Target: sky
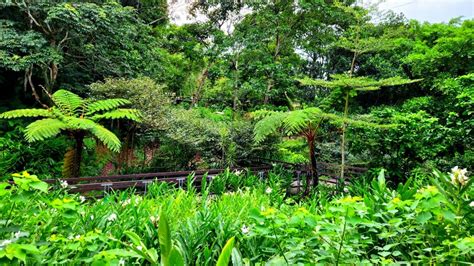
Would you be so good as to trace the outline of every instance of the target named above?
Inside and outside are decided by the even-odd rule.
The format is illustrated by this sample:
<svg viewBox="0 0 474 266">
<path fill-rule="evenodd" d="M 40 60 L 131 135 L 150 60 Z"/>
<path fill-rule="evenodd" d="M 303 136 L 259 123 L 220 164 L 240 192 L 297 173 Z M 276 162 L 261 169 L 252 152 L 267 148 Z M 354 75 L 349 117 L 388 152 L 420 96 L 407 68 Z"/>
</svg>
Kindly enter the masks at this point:
<svg viewBox="0 0 474 266">
<path fill-rule="evenodd" d="M 392 10 L 398 13 L 403 12 L 408 19 L 415 19 L 423 22 L 426 21 L 433 23 L 444 22 L 449 22 L 451 18 L 462 16 L 466 19 L 472 19 L 474 16 L 474 0 L 358 0 L 363 3 L 372 3 L 381 2 L 379 6 L 380 10 Z M 193 18 L 189 17 L 187 10 L 192 0 L 168 0 L 169 8 L 171 19 L 174 23 L 180 25 L 203 19 L 203 17 Z"/>
<path fill-rule="evenodd" d="M 384 0 L 379 7 L 382 10 L 390 9 L 398 13 L 402 12 L 409 19 L 415 19 L 423 22 L 426 21 L 433 23 L 444 22 L 449 22 L 449 20 L 455 17 L 462 16 L 466 19 L 472 19 L 474 16 L 474 0 Z M 368 2 L 376 2 L 376 0 L 369 0 Z"/>
</svg>

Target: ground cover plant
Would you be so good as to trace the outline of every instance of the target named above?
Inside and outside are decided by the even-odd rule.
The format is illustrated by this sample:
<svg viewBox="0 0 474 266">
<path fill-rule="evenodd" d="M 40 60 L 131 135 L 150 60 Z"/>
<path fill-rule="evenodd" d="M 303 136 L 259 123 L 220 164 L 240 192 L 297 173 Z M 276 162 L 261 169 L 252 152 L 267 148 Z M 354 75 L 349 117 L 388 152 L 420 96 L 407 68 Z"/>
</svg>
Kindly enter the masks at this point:
<svg viewBox="0 0 474 266">
<path fill-rule="evenodd" d="M 81 195 L 68 194 L 66 190 L 54 190 L 35 176 L 26 172 L 13 175 L 14 187 L 7 183 L 0 183 L 2 229 L 0 236 L 0 260 L 4 263 L 46 264 L 53 263 L 107 265 L 141 264 L 186 265 L 225 265 L 217 263 L 229 239 L 234 245 L 228 256 L 233 265 L 290 265 L 312 263 L 335 264 L 370 264 L 417 263 L 425 264 L 470 263 L 474 255 L 474 243 L 472 223 L 474 219 L 474 187 L 465 170 L 455 167 L 448 175 L 435 170 L 430 176 L 414 177 L 404 185 L 392 189 L 386 182 L 384 170 L 366 184 L 353 184 L 347 192 L 334 192 L 333 188 L 323 188 L 310 199 L 301 200 L 287 196 L 280 175 L 270 173 L 268 179 L 235 186 L 232 191 L 222 190 L 220 185 L 229 185 L 232 177 L 253 178 L 245 173 L 227 173 L 216 177 L 199 191 L 191 187 L 186 190 L 159 183 L 150 187 L 146 195 L 138 195 L 131 191 L 115 192 L 97 200 L 87 200 Z M 174 263 L 166 262 L 171 255 Z"/>
</svg>

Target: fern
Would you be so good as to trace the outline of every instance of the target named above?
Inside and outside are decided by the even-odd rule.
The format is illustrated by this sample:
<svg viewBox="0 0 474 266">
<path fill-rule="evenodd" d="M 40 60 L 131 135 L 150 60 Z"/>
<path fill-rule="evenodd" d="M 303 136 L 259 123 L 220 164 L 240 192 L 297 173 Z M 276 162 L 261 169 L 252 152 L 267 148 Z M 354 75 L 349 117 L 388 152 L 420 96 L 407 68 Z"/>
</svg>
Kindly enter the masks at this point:
<svg viewBox="0 0 474 266">
<path fill-rule="evenodd" d="M 0 115 L 0 119 L 11 119 L 23 117 L 52 117 L 52 114 L 50 110 L 46 109 L 17 109 L 19 110 L 14 110 L 5 112 L 1 114 Z"/>
<path fill-rule="evenodd" d="M 129 104 L 130 104 L 130 101 L 126 99 L 116 98 L 118 99 L 113 99 L 99 100 L 89 104 L 87 110 L 87 115 L 90 115 L 100 111 L 107 111 L 112 110 L 124 105 Z"/>
<path fill-rule="evenodd" d="M 117 109 L 101 114 L 95 115 L 91 117 L 92 120 L 107 119 L 126 119 L 131 120 L 136 122 L 140 122 L 141 121 L 140 114 L 136 109 Z"/>
<path fill-rule="evenodd" d="M 56 106 L 64 113 L 68 115 L 73 115 L 77 112 L 75 111 L 80 111 L 80 107 L 83 107 L 84 103 L 84 100 L 79 96 L 73 93 L 66 90 L 58 90 L 52 95 L 52 99 Z"/>
<path fill-rule="evenodd" d="M 26 139 L 30 142 L 38 141 L 55 136 L 63 130 L 68 132 L 76 142 L 76 150 L 67 152 L 65 156 L 64 169 L 64 175 L 76 177 L 80 175 L 80 163 L 84 137 L 89 133 L 93 135 L 103 143 L 111 150 L 115 152 L 119 151 L 121 146 L 120 141 L 115 134 L 93 120 L 106 119 L 126 119 L 138 122 L 140 121 L 140 113 L 134 109 L 116 109 L 120 106 L 130 103 L 127 99 L 113 99 L 90 102 L 69 91 L 63 90 L 59 90 L 51 96 L 55 106 L 47 109 L 23 109 L 10 111 L 0 114 L 0 118 L 9 119 L 21 117 L 47 117 L 36 121 L 28 125 L 25 132 Z M 105 113 L 97 114 L 96 113 L 105 111 Z"/>
<path fill-rule="evenodd" d="M 25 136 L 27 141 L 32 142 L 36 141 L 41 140 L 55 136 L 60 133 L 60 131 L 67 128 L 67 125 L 63 122 L 57 119 L 50 118 L 46 118 L 33 122 L 26 127 Z"/>
</svg>

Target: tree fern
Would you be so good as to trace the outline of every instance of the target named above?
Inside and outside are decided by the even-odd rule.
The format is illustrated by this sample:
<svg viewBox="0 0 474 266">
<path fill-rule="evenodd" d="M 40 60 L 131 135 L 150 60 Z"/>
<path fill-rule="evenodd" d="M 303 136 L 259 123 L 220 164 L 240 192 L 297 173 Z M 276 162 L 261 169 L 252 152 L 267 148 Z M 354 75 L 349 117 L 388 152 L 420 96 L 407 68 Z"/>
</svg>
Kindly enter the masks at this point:
<svg viewBox="0 0 474 266">
<path fill-rule="evenodd" d="M 115 152 L 119 151 L 121 147 L 120 141 L 116 135 L 98 123 L 97 121 L 103 119 L 126 119 L 139 122 L 141 114 L 136 109 L 117 109 L 118 107 L 130 103 L 125 99 L 111 99 L 92 102 L 83 99 L 74 93 L 64 90 L 59 90 L 51 96 L 55 106 L 47 109 L 23 109 L 10 111 L 0 114 L 0 118 L 9 119 L 24 117 L 46 117 L 46 118 L 33 122 L 26 127 L 25 134 L 26 139 L 31 142 L 43 140 L 47 138 L 54 137 L 62 131 L 67 131 L 69 136 L 73 137 L 76 143 L 74 151 L 68 151 L 65 156 L 64 175 L 68 177 L 73 176 L 79 176 L 83 145 L 83 141 L 88 132 L 106 145 L 109 149 Z M 70 160 L 73 160 L 72 167 Z"/>
<path fill-rule="evenodd" d="M 51 118 L 46 118 L 33 122 L 26 127 L 25 136 L 26 140 L 30 142 L 38 141 L 58 135 L 61 131 L 67 128 L 67 125 L 63 122 L 57 119 Z"/>
<path fill-rule="evenodd" d="M 14 110 L 5 112 L 1 114 L 0 115 L 0 119 L 11 119 L 25 117 L 52 117 L 53 115 L 50 110 L 46 109 L 21 109 L 17 110 Z"/>
</svg>

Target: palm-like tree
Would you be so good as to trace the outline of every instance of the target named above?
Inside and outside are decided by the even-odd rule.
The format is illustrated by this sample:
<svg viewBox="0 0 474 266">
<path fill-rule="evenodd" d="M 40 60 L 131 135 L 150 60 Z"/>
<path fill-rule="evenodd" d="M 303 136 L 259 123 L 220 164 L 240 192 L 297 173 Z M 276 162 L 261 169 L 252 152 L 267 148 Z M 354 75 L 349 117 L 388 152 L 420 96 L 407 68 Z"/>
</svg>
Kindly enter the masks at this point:
<svg viewBox="0 0 474 266">
<path fill-rule="evenodd" d="M 390 127 L 394 125 L 380 125 L 365 121 L 360 119 L 356 120 L 334 114 L 324 112 L 320 109 L 315 107 L 310 107 L 302 109 L 283 112 L 279 112 L 263 110 L 256 111 L 253 113 L 256 119 L 260 119 L 256 124 L 254 128 L 254 138 L 257 143 L 262 141 L 268 136 L 280 132 L 287 136 L 301 137 L 305 138 L 308 146 L 311 165 L 311 175 L 307 176 L 306 183 L 305 194 L 309 193 L 309 185 L 312 178 L 313 187 L 317 187 L 319 182 L 316 157 L 314 147 L 320 126 L 324 122 L 329 122 L 338 126 L 345 124 L 349 124 L 355 127 L 364 127 L 381 128 Z"/>
<path fill-rule="evenodd" d="M 125 99 L 110 99 L 94 101 L 83 99 L 79 96 L 66 90 L 57 90 L 51 97 L 54 106 L 47 109 L 21 109 L 9 111 L 0 114 L 0 118 L 7 119 L 11 119 L 23 117 L 41 117 L 42 119 L 34 121 L 27 126 L 25 132 L 25 137 L 27 141 L 32 142 L 39 141 L 56 136 L 62 132 L 65 132 L 75 140 L 75 144 L 74 148 L 67 152 L 65 158 L 65 162 L 63 174 L 67 177 L 78 177 L 80 174 L 80 166 L 82 159 L 82 152 L 84 145 L 84 139 L 88 134 L 92 135 L 103 143 L 107 147 L 114 152 L 118 152 L 121 147 L 120 141 L 115 134 L 100 124 L 100 121 L 107 119 L 126 119 L 138 122 L 140 121 L 140 114 L 138 110 L 134 109 L 124 109 L 119 107 L 131 103 Z"/>
<path fill-rule="evenodd" d="M 300 136 L 305 138 L 307 142 L 309 150 L 309 154 L 311 165 L 311 175 L 307 175 L 305 194 L 309 193 L 309 186 L 311 179 L 314 187 L 318 185 L 319 180 L 317 170 L 317 164 L 314 147 L 319 128 L 322 122 L 327 119 L 334 121 L 341 121 L 341 118 L 336 115 L 322 112 L 319 108 L 312 107 L 303 109 L 284 112 L 278 112 L 262 110 L 253 112 L 257 119 L 262 118 L 256 124 L 254 130 L 254 138 L 257 143 L 263 141 L 268 136 L 280 132 L 288 136 Z"/>
</svg>

